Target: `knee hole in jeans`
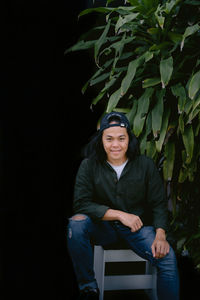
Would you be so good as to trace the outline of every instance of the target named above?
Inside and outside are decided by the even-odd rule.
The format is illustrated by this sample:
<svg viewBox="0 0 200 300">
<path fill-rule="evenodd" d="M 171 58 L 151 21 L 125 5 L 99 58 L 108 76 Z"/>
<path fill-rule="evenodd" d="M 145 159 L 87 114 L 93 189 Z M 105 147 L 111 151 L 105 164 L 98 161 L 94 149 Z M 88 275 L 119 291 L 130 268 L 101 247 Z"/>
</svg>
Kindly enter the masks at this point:
<svg viewBox="0 0 200 300">
<path fill-rule="evenodd" d="M 74 225 L 72 224 L 76 224 L 74 223 L 79 224 L 77 223 L 76 222 L 80 222 L 86 220 L 87 218 L 87 216 L 83 214 L 77 214 L 73 216 L 68 220 L 71 221 L 69 220 L 74 221 L 76 221 L 71 223 L 69 223 L 68 228 L 68 238 L 71 239 L 72 237 L 72 228 Z"/>
<path fill-rule="evenodd" d="M 82 221 L 80 220 L 85 220 L 86 218 L 86 216 L 81 214 L 78 214 L 73 216 L 72 215 L 71 220 Z"/>
</svg>

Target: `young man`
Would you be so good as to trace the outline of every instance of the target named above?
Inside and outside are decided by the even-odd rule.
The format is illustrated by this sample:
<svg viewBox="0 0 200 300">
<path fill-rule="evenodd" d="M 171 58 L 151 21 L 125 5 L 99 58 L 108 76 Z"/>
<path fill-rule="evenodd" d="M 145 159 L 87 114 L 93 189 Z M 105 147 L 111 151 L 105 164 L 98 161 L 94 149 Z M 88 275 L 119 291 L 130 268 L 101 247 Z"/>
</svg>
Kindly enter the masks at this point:
<svg viewBox="0 0 200 300">
<path fill-rule="evenodd" d="M 112 112 L 104 116 L 100 124 L 100 129 L 89 145 L 87 153 L 87 158 L 82 161 L 76 179 L 74 197 L 74 209 L 75 215 L 70 218 L 68 226 L 68 247 L 72 260 L 80 290 L 80 299 L 99 299 L 99 293 L 93 269 L 93 244 L 105 246 L 117 241 L 122 240 L 139 255 L 148 260 L 157 267 L 157 292 L 159 300 L 179 300 L 179 282 L 176 257 L 166 238 L 167 222 L 167 205 L 163 185 L 158 171 L 151 159 L 139 154 L 137 141 L 130 128 L 130 124 L 124 114 Z"/>
</svg>

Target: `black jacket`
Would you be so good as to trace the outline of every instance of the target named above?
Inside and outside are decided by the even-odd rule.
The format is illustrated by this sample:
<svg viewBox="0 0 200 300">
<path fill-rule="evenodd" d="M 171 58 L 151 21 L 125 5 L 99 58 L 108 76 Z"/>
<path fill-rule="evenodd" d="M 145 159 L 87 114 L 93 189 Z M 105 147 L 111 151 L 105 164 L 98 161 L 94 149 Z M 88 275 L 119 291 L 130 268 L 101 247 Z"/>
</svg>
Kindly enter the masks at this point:
<svg viewBox="0 0 200 300">
<path fill-rule="evenodd" d="M 88 215 L 95 220 L 101 220 L 105 213 L 109 208 L 119 210 L 137 215 L 140 217 L 144 225 L 152 225 L 156 228 L 162 228 L 167 231 L 167 204 L 163 184 L 159 173 L 152 159 L 142 155 L 132 160 L 128 161 L 118 181 L 116 171 L 106 162 L 101 163 L 94 159 L 84 159 L 81 164 L 76 177 L 74 193 L 74 212 Z"/>
</svg>

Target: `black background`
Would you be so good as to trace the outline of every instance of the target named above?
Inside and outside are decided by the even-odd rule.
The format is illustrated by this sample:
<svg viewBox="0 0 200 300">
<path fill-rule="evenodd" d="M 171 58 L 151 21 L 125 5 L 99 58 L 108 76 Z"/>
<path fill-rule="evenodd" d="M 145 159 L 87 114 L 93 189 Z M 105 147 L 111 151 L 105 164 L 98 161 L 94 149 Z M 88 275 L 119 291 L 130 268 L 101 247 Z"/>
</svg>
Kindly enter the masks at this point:
<svg viewBox="0 0 200 300">
<path fill-rule="evenodd" d="M 95 129 L 97 119 L 102 112 L 101 107 L 97 107 L 93 113 L 89 107 L 93 96 L 91 92 L 84 96 L 81 93 L 81 88 L 93 71 L 92 59 L 87 52 L 71 53 L 64 57 L 64 50 L 74 44 L 80 35 L 86 31 L 96 20 L 94 16 L 83 18 L 78 21 L 77 17 L 79 12 L 90 5 L 90 1 L 57 1 L 51 4 L 48 0 L 32 1 L 2 1 L 0 5 L 1 22 L 0 35 L 1 42 L 0 121 L 0 144 L 1 148 L 0 184 L 1 200 L 0 211 L 1 215 L 0 222 L 1 243 L 0 250 L 0 267 L 1 299 L 8 299 L 11 294 L 22 299 L 31 299 L 38 297 L 61 299 L 73 299 L 78 293 L 72 266 L 66 249 L 66 230 L 67 218 L 72 214 L 72 202 L 74 178 L 81 159 L 81 150 Z M 181 274 L 182 299 L 187 299 L 187 293 L 195 295 L 198 290 L 197 276 L 190 261 L 185 258 L 179 258 Z"/>
<path fill-rule="evenodd" d="M 64 50 L 75 43 L 80 35 L 90 25 L 83 21 L 78 21 L 78 13 L 88 6 L 88 1 L 53 2 L 41 0 L 39 1 L 9 1 L 1 2 L 1 83 L 0 87 L 1 99 L 0 117 L 1 131 L 1 166 L 0 171 L 1 183 L 1 254 L 0 259 L 1 279 L 1 299 L 7 299 L 11 294 L 24 299 L 30 299 L 41 296 L 47 298 L 52 296 L 56 299 L 70 299 L 72 293 L 76 288 L 73 272 L 67 252 L 66 245 L 66 227 L 67 219 L 71 214 L 73 187 L 74 179 L 81 157 L 80 152 L 84 144 L 95 129 L 96 113 L 92 113 L 89 107 L 91 101 L 90 96 L 82 96 L 81 89 L 91 71 L 87 54 L 81 53 L 77 55 L 73 54 L 64 57 Z"/>
</svg>

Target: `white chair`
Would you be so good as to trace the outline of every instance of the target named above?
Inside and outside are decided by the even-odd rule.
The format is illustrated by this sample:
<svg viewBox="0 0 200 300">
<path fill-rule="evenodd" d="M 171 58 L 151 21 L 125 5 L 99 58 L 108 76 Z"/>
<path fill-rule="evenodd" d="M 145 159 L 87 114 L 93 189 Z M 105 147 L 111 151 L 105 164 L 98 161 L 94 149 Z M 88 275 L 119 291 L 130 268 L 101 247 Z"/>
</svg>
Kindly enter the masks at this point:
<svg viewBox="0 0 200 300">
<path fill-rule="evenodd" d="M 154 267 L 146 260 L 137 255 L 135 252 L 130 249 L 111 249 L 107 250 L 100 246 L 94 246 L 94 270 L 97 282 L 100 292 L 100 300 L 103 300 L 104 296 L 104 291 L 117 290 L 129 290 L 142 289 L 146 290 L 148 295 L 151 300 L 157 300 L 156 283 L 156 268 Z M 108 262 L 137 262 L 141 261 L 145 262 L 145 274 L 139 275 L 105 275 L 105 264 Z"/>
</svg>

